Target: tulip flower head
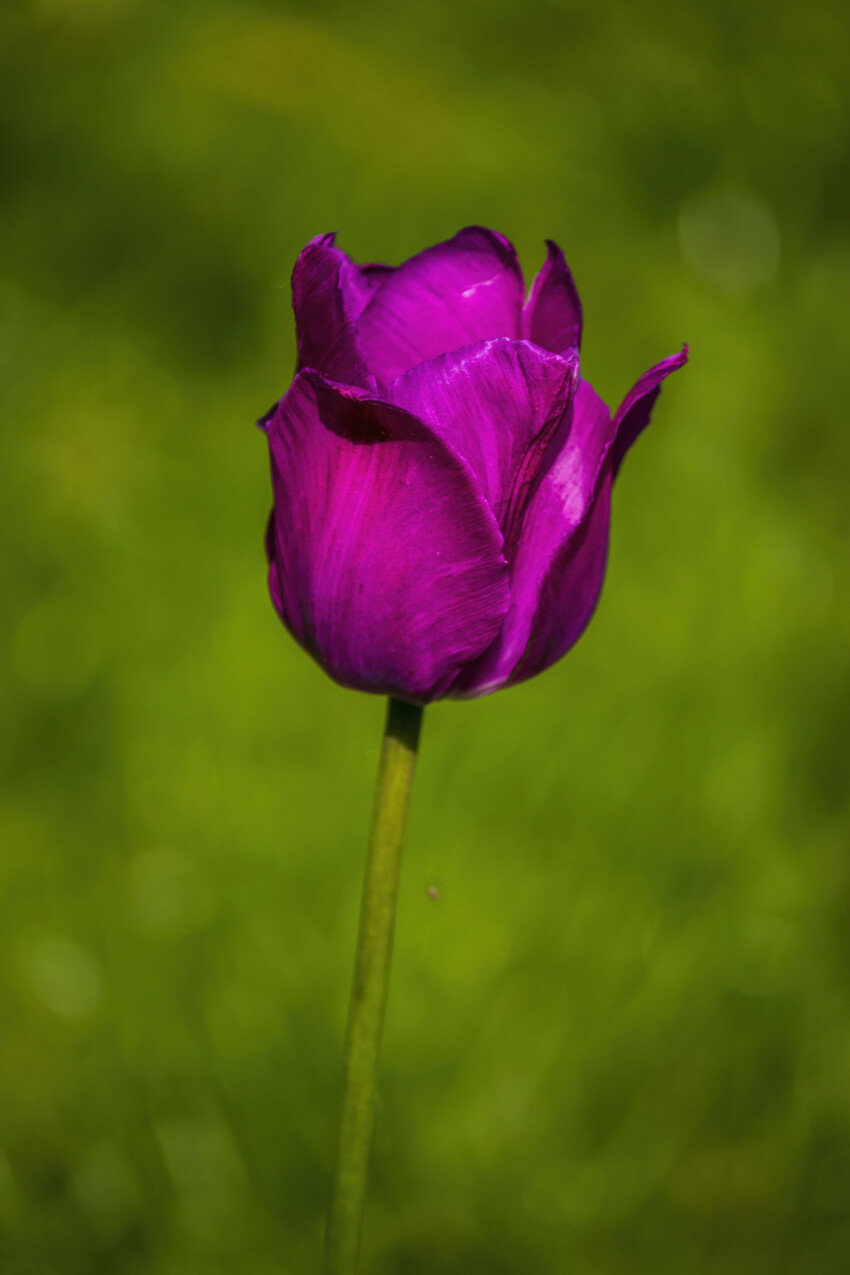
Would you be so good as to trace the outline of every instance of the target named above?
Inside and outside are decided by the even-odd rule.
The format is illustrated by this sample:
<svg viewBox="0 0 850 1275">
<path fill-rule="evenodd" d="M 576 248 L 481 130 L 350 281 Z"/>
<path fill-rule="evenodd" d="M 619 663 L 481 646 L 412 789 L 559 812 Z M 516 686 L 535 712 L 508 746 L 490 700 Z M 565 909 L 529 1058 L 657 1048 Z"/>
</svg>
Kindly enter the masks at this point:
<svg viewBox="0 0 850 1275">
<path fill-rule="evenodd" d="M 331 677 L 345 686 L 423 704 L 444 697 L 476 697 L 533 677 L 561 658 L 582 634 L 593 613 L 605 575 L 612 483 L 628 449 L 646 425 L 665 377 L 686 362 L 687 349 L 656 364 L 638 380 L 613 415 L 579 371 L 582 307 L 563 253 L 553 242 L 528 297 L 515 251 L 507 239 L 483 227 L 469 227 L 398 266 L 355 265 L 327 234 L 311 240 L 297 259 L 292 282 L 298 338 L 298 373 L 286 394 L 261 421 L 270 449 L 274 503 L 267 534 L 270 595 L 285 626 Z"/>
</svg>

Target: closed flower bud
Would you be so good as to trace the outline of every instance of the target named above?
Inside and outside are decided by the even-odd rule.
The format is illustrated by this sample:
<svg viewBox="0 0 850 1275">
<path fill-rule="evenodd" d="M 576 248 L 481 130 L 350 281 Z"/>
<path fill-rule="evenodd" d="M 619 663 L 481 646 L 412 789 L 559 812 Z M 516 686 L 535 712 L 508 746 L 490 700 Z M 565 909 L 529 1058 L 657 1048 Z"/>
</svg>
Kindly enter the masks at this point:
<svg viewBox="0 0 850 1275">
<path fill-rule="evenodd" d="M 612 483 L 626 452 L 647 423 L 664 378 L 686 362 L 687 349 L 656 364 L 639 379 L 613 415 L 578 370 L 582 320 L 579 296 L 561 251 L 553 242 L 528 298 L 514 248 L 502 235 L 471 226 L 397 267 L 355 265 L 326 234 L 311 241 L 299 256 L 292 278 L 300 368 L 288 392 L 261 421 L 270 447 L 274 502 L 267 535 L 270 591 L 275 607 L 292 635 L 337 682 L 349 687 L 425 704 L 441 697 L 475 697 L 523 681 L 554 663 L 576 642 L 591 618 L 605 573 Z"/>
</svg>

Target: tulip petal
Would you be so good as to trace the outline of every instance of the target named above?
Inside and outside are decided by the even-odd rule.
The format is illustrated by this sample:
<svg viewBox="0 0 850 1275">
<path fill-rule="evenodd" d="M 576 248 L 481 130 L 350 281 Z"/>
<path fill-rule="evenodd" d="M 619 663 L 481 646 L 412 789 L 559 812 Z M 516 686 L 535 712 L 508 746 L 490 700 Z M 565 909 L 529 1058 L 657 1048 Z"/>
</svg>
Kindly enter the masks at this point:
<svg viewBox="0 0 850 1275">
<path fill-rule="evenodd" d="M 340 281 L 343 291 L 347 309 L 351 319 L 356 322 L 363 310 L 386 279 L 395 272 L 395 267 L 376 263 L 358 265 L 350 260 L 343 252 L 339 254 L 345 258 L 340 273 Z"/>
<path fill-rule="evenodd" d="M 335 244 L 333 233 L 315 237 L 300 253 L 292 274 L 292 296 L 298 336 L 298 368 L 314 368 L 333 380 L 374 390 L 376 384 L 367 369 L 354 321 L 371 293 L 367 279 Z"/>
<path fill-rule="evenodd" d="M 389 400 L 422 418 L 469 463 L 508 541 L 511 525 L 518 523 L 546 447 L 563 417 L 578 376 L 578 358 L 573 351 L 567 358 L 543 350 L 530 343 L 503 338 L 467 346 L 412 368 L 392 383 L 387 392 Z"/>
<path fill-rule="evenodd" d="M 471 667 L 466 670 L 458 684 L 458 694 L 481 695 L 520 678 L 512 677 L 530 644 L 535 627 L 541 622 L 539 612 L 547 580 L 560 553 L 568 556 L 571 537 L 577 537 L 589 511 L 599 485 L 599 476 L 614 433 L 609 409 L 586 381 L 578 385 L 570 407 L 568 432 L 562 448 L 529 502 L 518 539 L 509 558 L 511 586 L 511 604 L 499 635 L 491 648 Z M 578 615 L 586 608 L 588 589 L 581 601 L 568 596 L 557 620 L 572 633 Z"/>
<path fill-rule="evenodd" d="M 510 553 L 511 605 L 497 640 L 472 669 L 467 669 L 455 693 L 480 694 L 533 677 L 562 657 L 580 637 L 592 615 L 604 580 L 610 515 L 610 487 L 627 449 L 647 423 L 665 377 L 685 363 L 688 350 L 662 361 L 642 376 L 626 397 L 612 421 L 606 406 L 585 381 L 580 383 L 573 400 L 572 419 L 565 444 L 531 500 L 515 547 Z"/>
<path fill-rule="evenodd" d="M 582 307 L 574 281 L 560 246 L 547 239 L 547 259 L 533 282 L 530 295 L 522 313 L 522 333 L 530 340 L 548 350 L 559 352 L 571 347 L 580 348 L 582 329 Z"/>
<path fill-rule="evenodd" d="M 616 436 L 612 452 L 613 472 L 616 476 L 626 452 L 649 422 L 652 410 L 660 392 L 663 380 L 671 373 L 684 365 L 688 358 L 688 348 L 685 344 L 682 351 L 661 361 L 643 374 L 625 397 L 615 416 Z"/>
<path fill-rule="evenodd" d="M 293 635 L 339 683 L 354 688 L 425 703 L 446 693 L 461 668 L 493 642 L 508 606 L 507 570 L 499 528 L 466 462 L 414 415 L 349 387 L 333 385 L 313 372 L 301 373 L 267 425 L 274 491 L 273 533 L 270 542 L 273 601 Z"/>
<path fill-rule="evenodd" d="M 460 347 L 500 336 L 520 337 L 520 318 L 524 295 L 523 277 L 513 246 L 502 235 L 475 225 L 462 230 L 450 240 L 430 248 L 404 263 L 385 279 L 361 315 L 357 326 L 368 368 L 385 387 L 410 368 Z"/>
<path fill-rule="evenodd" d="M 600 486 L 591 503 L 586 516 L 572 534 L 564 539 L 540 585 L 536 611 L 531 627 L 529 640 L 521 659 L 505 684 L 513 685 L 536 675 L 560 659 L 579 639 L 592 617 L 602 589 L 608 553 L 612 475 L 606 465 Z"/>
</svg>

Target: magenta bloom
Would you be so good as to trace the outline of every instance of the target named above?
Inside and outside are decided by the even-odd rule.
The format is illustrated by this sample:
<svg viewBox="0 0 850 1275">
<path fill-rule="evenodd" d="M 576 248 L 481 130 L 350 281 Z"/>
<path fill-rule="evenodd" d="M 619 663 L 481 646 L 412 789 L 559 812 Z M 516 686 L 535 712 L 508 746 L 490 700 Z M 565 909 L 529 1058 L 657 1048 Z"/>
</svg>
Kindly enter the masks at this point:
<svg viewBox="0 0 850 1275">
<path fill-rule="evenodd" d="M 686 362 L 687 349 L 656 364 L 639 379 L 613 415 L 578 371 L 582 318 L 578 294 L 561 250 L 553 243 L 528 296 L 514 248 L 503 236 L 481 227 L 469 227 L 397 267 L 354 264 L 326 234 L 311 241 L 298 257 L 292 280 L 300 369 L 286 395 L 260 422 L 269 440 L 274 500 L 267 538 L 273 604 L 293 636 L 337 682 L 349 687 L 423 703 L 447 696 L 474 697 L 523 681 L 553 664 L 576 642 L 589 621 L 601 589 L 606 563 L 612 483 L 627 450 L 646 425 L 665 376 Z"/>
</svg>

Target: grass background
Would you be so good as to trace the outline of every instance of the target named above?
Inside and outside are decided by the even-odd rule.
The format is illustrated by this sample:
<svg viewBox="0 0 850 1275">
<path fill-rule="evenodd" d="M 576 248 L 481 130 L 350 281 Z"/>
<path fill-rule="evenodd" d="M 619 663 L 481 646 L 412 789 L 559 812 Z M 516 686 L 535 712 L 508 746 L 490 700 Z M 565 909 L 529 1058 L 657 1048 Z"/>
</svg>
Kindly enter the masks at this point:
<svg viewBox="0 0 850 1275">
<path fill-rule="evenodd" d="M 331 685 L 278 626 L 265 593 L 262 535 L 270 493 L 264 442 L 251 423 L 287 386 L 295 357 L 287 279 L 299 247 L 329 228 L 356 259 L 397 261 L 475 221 L 511 235 L 531 278 L 549 235 L 564 244 L 586 304 L 585 375 L 614 403 L 646 366 L 690 341 L 692 364 L 670 381 L 617 486 L 609 578 L 592 629 L 546 677 L 481 702 L 429 709 L 406 853 L 363 1270 L 378 1275 L 839 1275 L 850 1267 L 850 1110 L 848 432 L 848 10 L 836 0 L 685 4 L 664 0 L 461 0 L 281 3 L 258 0 L 6 0 L 0 11 L 0 432 L 2 714 L 0 718 L 0 1259 L 5 1275 L 297 1275 L 317 1269 L 363 853 L 384 706 Z"/>
</svg>

